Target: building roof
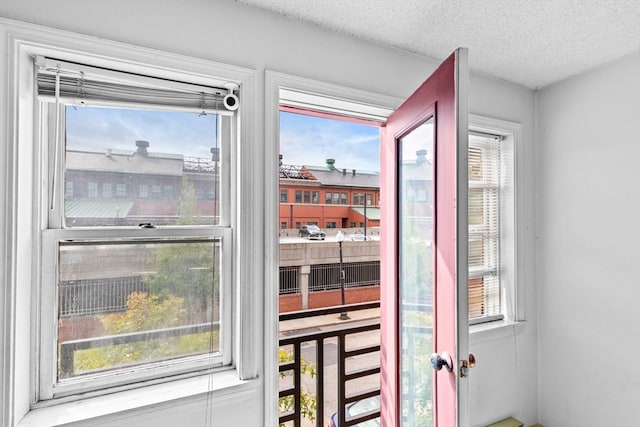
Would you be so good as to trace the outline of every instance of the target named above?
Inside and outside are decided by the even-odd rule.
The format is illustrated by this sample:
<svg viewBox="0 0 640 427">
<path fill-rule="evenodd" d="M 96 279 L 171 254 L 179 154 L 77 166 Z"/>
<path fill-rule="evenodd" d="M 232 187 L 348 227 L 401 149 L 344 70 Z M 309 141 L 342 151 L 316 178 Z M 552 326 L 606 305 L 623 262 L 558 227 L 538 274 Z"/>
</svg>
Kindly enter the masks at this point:
<svg viewBox="0 0 640 427">
<path fill-rule="evenodd" d="M 380 208 L 376 207 L 367 207 L 366 212 L 366 218 L 369 220 L 380 220 Z M 352 207 L 351 209 L 359 214 L 364 216 L 364 208 L 362 208 Z"/>
<path fill-rule="evenodd" d="M 326 166 L 306 166 L 306 168 L 322 185 L 327 186 L 361 187 L 366 188 L 373 188 L 378 189 L 380 185 L 379 182 L 379 172 L 363 171 L 358 171 L 354 169 L 337 169 L 339 168 L 330 169 Z"/>
<path fill-rule="evenodd" d="M 103 171 L 169 175 L 183 175 L 184 159 L 182 155 L 150 152 L 146 155 L 142 155 L 133 150 L 107 149 L 76 147 L 67 147 L 65 163 L 66 169 Z"/>
<path fill-rule="evenodd" d="M 134 205 L 134 201 L 122 200 L 91 200 L 71 199 L 66 201 L 65 206 L 65 214 L 67 218 L 126 218 Z"/>
</svg>

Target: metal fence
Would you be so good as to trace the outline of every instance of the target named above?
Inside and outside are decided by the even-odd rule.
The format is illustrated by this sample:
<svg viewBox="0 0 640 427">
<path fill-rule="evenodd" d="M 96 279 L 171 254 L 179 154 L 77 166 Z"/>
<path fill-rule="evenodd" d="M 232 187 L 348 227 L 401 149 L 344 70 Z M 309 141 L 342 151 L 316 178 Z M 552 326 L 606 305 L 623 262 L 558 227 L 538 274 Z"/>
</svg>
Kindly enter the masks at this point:
<svg viewBox="0 0 640 427">
<path fill-rule="evenodd" d="M 374 261 L 372 262 L 364 262 L 346 263 L 342 265 L 345 272 L 345 288 L 364 286 L 375 285 L 380 285 L 380 261 Z M 309 289 L 311 292 L 328 290 L 340 288 L 340 268 L 339 264 L 319 264 L 317 265 L 312 265 L 309 282 Z"/>
<path fill-rule="evenodd" d="M 280 295 L 287 294 L 293 294 L 301 292 L 299 276 L 300 276 L 300 266 L 290 266 L 288 267 L 280 267 L 279 272 L 279 291 Z"/>
<path fill-rule="evenodd" d="M 113 278 L 66 281 L 60 283 L 58 297 L 60 317 L 65 317 L 83 315 L 89 315 L 127 310 L 127 298 L 131 292 L 148 292 L 148 287 L 141 276 L 130 276 Z"/>
</svg>

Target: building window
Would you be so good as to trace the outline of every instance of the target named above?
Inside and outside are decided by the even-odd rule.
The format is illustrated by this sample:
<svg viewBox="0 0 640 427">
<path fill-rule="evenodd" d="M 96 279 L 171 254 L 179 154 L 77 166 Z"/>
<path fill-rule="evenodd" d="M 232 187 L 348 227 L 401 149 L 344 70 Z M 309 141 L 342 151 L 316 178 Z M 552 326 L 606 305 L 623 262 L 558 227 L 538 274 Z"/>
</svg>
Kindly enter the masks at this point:
<svg viewBox="0 0 640 427">
<path fill-rule="evenodd" d="M 281 222 L 281 230 L 283 230 L 287 229 L 287 222 Z"/>
<path fill-rule="evenodd" d="M 296 222 L 295 225 L 295 229 L 300 229 L 301 227 L 301 222 Z"/>
<path fill-rule="evenodd" d="M 328 204 L 332 204 L 332 192 L 326 192 L 325 195 L 325 203 Z"/>
<path fill-rule="evenodd" d="M 52 178 L 46 196 L 53 201 L 63 188 L 68 196 L 62 205 L 54 204 L 43 213 L 47 218 L 43 233 L 41 331 L 37 401 L 92 392 L 108 392 L 112 387 L 162 380 L 170 377 L 231 364 L 231 258 L 233 231 L 231 227 L 231 179 L 212 170 L 203 170 L 215 181 L 213 203 L 205 207 L 200 206 L 194 185 L 175 172 L 184 170 L 183 159 L 194 155 L 203 143 L 222 151 L 230 150 L 234 113 L 223 111 L 222 97 L 228 90 L 212 89 L 210 93 L 202 93 L 202 87 L 184 83 L 179 86 L 160 80 L 109 70 L 109 77 L 118 74 L 117 82 L 105 75 L 103 69 L 43 58 L 37 71 L 38 105 L 46 116 L 45 125 L 59 127 L 67 136 L 60 144 L 43 138 L 53 158 L 42 175 Z M 132 141 L 123 146 L 91 123 L 125 124 L 147 134 L 158 134 L 157 123 L 162 124 L 162 134 L 169 128 L 178 138 L 169 154 L 166 147 L 155 147 L 152 141 Z M 69 193 L 71 173 L 88 183 L 88 197 L 98 197 L 98 178 L 104 201 L 90 203 Z M 151 187 L 151 198 L 140 205 L 128 200 L 112 200 L 113 196 L 126 197 L 126 184 L 120 181 L 126 175 L 139 190 L 140 198 L 148 198 L 148 184 L 140 181 L 157 181 Z M 185 112 L 184 106 L 171 104 L 178 93 L 186 103 L 192 97 L 196 112 Z M 65 100 L 77 95 L 80 84 L 85 97 L 80 105 Z M 59 104 L 49 94 L 53 91 L 62 93 Z M 195 120 L 201 132 L 191 138 Z M 103 105 L 108 90 L 109 106 Z M 139 228 L 138 223 L 147 223 L 149 227 Z M 221 159 L 221 169 L 229 166 Z M 47 337 L 57 337 L 54 345 Z M 58 68 L 66 71 L 56 76 Z M 127 108 L 134 101 L 136 109 Z"/>
<path fill-rule="evenodd" d="M 362 204 L 360 200 L 360 193 L 355 193 L 353 196 L 353 205 L 358 206 Z"/>
<path fill-rule="evenodd" d="M 102 197 L 105 198 L 111 198 L 113 197 L 112 190 L 112 183 L 103 183 L 102 186 Z"/>
<path fill-rule="evenodd" d="M 329 229 L 335 229 L 337 227 L 337 223 L 333 221 L 330 221 L 326 223 L 326 228 Z"/>
<path fill-rule="evenodd" d="M 148 185 L 146 184 L 140 184 L 139 187 L 139 197 L 142 198 L 148 198 L 149 196 L 148 189 Z"/>
<path fill-rule="evenodd" d="M 152 191 L 152 198 L 155 199 L 160 199 L 162 196 L 162 190 L 160 185 L 152 185 L 151 189 Z"/>
<path fill-rule="evenodd" d="M 366 194 L 366 204 L 369 206 L 373 205 L 372 204 L 372 195 L 370 194 Z"/>
<path fill-rule="evenodd" d="M 283 203 L 287 203 L 288 201 L 288 191 L 286 190 L 281 190 L 280 193 L 280 202 Z"/>
<path fill-rule="evenodd" d="M 87 197 L 92 198 L 97 198 L 98 196 L 98 183 L 94 182 L 88 182 L 87 189 Z"/>
<path fill-rule="evenodd" d="M 65 188 L 65 198 L 73 198 L 74 196 L 74 182 L 72 181 L 66 181 Z"/>
<path fill-rule="evenodd" d="M 300 190 L 296 190 L 295 193 L 295 203 L 302 203 L 302 191 Z"/>
<path fill-rule="evenodd" d="M 348 204 L 348 198 L 347 193 L 341 193 L 341 197 L 340 202 L 341 204 L 346 205 Z"/>
<path fill-rule="evenodd" d="M 306 203 L 311 203 L 311 192 L 309 191 L 304 191 L 303 194 L 303 202 Z"/>
<path fill-rule="evenodd" d="M 334 192 L 333 194 L 333 198 L 332 203 L 335 204 L 339 204 L 340 202 L 340 194 L 338 192 Z"/>
<path fill-rule="evenodd" d="M 313 191 L 312 194 L 312 203 L 315 204 L 319 204 L 319 192 L 317 191 Z"/>
<path fill-rule="evenodd" d="M 355 228 L 356 226 L 356 222 L 352 221 L 350 223 L 350 228 Z"/>
</svg>

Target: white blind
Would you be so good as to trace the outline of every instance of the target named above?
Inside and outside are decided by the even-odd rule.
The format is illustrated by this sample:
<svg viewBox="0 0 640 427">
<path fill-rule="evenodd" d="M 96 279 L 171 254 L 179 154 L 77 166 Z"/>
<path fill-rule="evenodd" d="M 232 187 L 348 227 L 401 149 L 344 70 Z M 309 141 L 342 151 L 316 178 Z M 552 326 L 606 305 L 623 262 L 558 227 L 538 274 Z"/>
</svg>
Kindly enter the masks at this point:
<svg viewBox="0 0 640 427">
<path fill-rule="evenodd" d="M 146 76 L 67 62 L 50 58 L 36 57 L 36 80 L 38 97 L 42 100 L 55 101 L 75 104 L 111 105 L 122 105 L 166 108 L 208 113 L 218 113 L 227 111 L 223 101 L 229 90 L 221 87 L 209 87 Z"/>
<path fill-rule="evenodd" d="M 469 311 L 469 319 L 476 319 L 499 315 L 501 310 L 500 279 L 500 235 L 501 189 L 501 137 L 489 135 L 470 133 L 468 158 L 469 176 Z"/>
</svg>

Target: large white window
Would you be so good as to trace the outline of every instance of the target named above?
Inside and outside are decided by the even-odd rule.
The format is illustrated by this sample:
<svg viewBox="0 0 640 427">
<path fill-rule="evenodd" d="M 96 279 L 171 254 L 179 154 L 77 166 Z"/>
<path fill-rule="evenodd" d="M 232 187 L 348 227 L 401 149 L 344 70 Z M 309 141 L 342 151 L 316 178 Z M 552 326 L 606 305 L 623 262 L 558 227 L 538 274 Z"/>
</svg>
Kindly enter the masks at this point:
<svg viewBox="0 0 640 427">
<path fill-rule="evenodd" d="M 117 71 L 117 64 L 109 69 L 34 56 L 43 159 L 41 173 L 47 183 L 42 196 L 42 272 L 39 289 L 40 335 L 37 401 L 116 387 L 200 372 L 232 364 L 232 246 L 234 231 L 231 221 L 233 184 L 229 170 L 236 115 L 224 106 L 227 89 L 182 83 Z M 87 194 L 65 192 L 72 183 L 87 183 Z M 204 204 L 196 195 L 203 192 L 214 196 Z M 142 191 L 126 193 L 127 186 Z M 215 151 L 219 153 L 215 160 L 210 155 Z"/>
</svg>

